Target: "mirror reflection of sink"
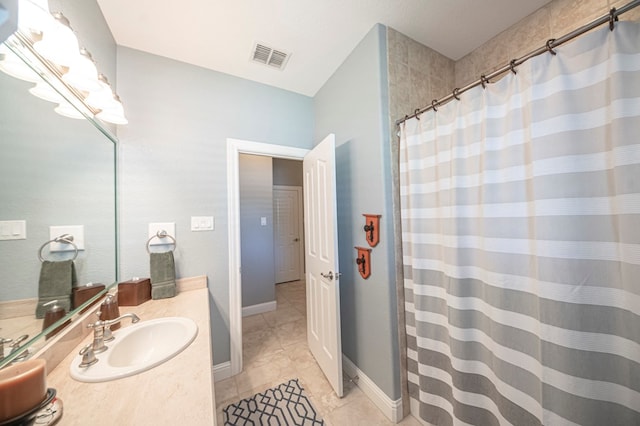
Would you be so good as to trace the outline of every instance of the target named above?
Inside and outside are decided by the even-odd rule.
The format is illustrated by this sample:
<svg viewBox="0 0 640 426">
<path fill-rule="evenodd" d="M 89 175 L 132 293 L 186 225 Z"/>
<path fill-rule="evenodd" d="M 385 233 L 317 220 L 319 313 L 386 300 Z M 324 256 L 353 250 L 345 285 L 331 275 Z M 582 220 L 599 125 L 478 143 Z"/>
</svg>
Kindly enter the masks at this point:
<svg viewBox="0 0 640 426">
<path fill-rule="evenodd" d="M 193 320 L 183 317 L 165 317 L 141 322 L 114 332 L 115 340 L 107 343 L 109 349 L 105 352 L 96 355 L 99 361 L 95 364 L 85 368 L 79 367 L 83 357 L 77 354 L 70 367 L 71 378 L 84 382 L 103 382 L 130 376 L 150 369 L 165 362 L 179 353 L 192 343 L 197 334 L 198 328 Z"/>
</svg>

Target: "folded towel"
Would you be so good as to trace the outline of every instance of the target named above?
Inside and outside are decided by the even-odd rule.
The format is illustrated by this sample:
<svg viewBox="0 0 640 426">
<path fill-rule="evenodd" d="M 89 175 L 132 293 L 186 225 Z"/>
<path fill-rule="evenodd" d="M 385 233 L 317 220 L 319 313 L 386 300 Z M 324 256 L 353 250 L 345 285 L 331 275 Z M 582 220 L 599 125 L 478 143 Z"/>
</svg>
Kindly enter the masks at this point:
<svg viewBox="0 0 640 426">
<path fill-rule="evenodd" d="M 71 303 L 72 291 L 73 287 L 77 285 L 77 280 L 75 266 L 72 260 L 58 261 L 48 261 L 46 260 L 42 262 L 39 281 L 38 303 L 36 309 L 36 318 L 43 318 L 48 307 L 42 306 L 46 303 L 54 300 L 58 301 L 57 305 L 62 306 L 68 313 L 72 307 Z"/>
<path fill-rule="evenodd" d="M 161 299 L 174 297 L 177 294 L 175 278 L 175 263 L 172 250 L 167 252 L 157 253 L 150 253 L 150 265 L 151 291 L 152 299 Z"/>
</svg>

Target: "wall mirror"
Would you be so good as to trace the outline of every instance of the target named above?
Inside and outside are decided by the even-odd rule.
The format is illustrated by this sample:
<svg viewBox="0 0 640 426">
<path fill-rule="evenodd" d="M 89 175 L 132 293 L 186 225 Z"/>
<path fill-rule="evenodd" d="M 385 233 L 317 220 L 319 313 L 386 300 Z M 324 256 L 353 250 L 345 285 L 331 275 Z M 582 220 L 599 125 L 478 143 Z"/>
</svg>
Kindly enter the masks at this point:
<svg viewBox="0 0 640 426">
<path fill-rule="evenodd" d="M 74 320 L 81 309 L 101 296 L 95 296 L 43 331 L 43 319 L 36 319 L 35 312 L 39 292 L 42 263 L 39 254 L 46 260 L 61 260 L 74 258 L 74 251 L 49 252 L 50 245 L 42 246 L 50 240 L 50 226 L 82 226 L 84 230 L 84 249 L 78 251 L 74 264 L 78 286 L 94 283 L 104 284 L 107 289 L 117 281 L 117 258 L 116 139 L 102 123 L 89 117 L 74 120 L 54 112 L 56 105 L 32 95 L 28 90 L 35 87 L 37 83 L 24 81 L 0 72 L 0 159 L 0 222 L 0 233 L 0 338 L 15 340 L 28 334 L 13 354 L 0 362 L 0 367 L 9 364 L 17 353 L 33 353 L 46 344 L 45 335 L 62 325 Z M 5 44 L 24 62 L 41 78 L 40 83 L 55 88 L 70 101 L 73 96 L 60 89 L 58 81 L 25 52 L 20 51 L 21 46 L 10 39 Z M 25 221 L 25 238 L 11 239 L 21 229 L 12 221 Z M 5 345 L 5 356 L 10 353 L 9 345 Z"/>
</svg>

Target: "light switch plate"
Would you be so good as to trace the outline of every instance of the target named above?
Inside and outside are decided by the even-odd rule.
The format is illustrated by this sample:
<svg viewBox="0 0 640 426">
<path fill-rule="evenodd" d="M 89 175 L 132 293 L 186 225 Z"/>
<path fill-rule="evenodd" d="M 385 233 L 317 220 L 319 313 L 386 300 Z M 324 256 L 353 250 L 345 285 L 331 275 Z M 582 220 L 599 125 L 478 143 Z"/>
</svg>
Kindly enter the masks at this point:
<svg viewBox="0 0 640 426">
<path fill-rule="evenodd" d="M 215 221 L 213 216 L 191 216 L 191 231 L 210 231 L 214 230 L 215 226 Z"/>
<path fill-rule="evenodd" d="M 75 226 L 49 226 L 50 240 L 60 237 L 61 235 L 68 234 L 73 236 L 73 242 L 76 246 L 78 250 L 85 250 L 84 225 L 77 225 Z M 49 246 L 49 252 L 56 252 L 75 251 L 73 245 L 64 243 L 58 243 L 52 242 Z"/>
<path fill-rule="evenodd" d="M 11 220 L 9 221 L 0 221 L 0 240 L 13 240 L 26 239 L 26 220 Z"/>
<path fill-rule="evenodd" d="M 175 239 L 176 238 L 175 231 L 175 222 L 167 222 L 165 223 L 150 223 L 148 227 L 148 238 L 156 237 L 158 231 L 164 231 Z M 173 242 L 170 238 L 167 237 L 163 238 L 152 238 L 148 245 L 156 245 L 173 244 Z"/>
</svg>

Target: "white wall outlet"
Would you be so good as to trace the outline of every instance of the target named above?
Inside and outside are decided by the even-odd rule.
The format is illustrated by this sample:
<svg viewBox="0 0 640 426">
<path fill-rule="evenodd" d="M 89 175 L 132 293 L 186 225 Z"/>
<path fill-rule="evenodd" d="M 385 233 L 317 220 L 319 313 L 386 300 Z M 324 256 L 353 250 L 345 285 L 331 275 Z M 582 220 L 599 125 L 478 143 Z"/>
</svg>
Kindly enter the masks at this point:
<svg viewBox="0 0 640 426">
<path fill-rule="evenodd" d="M 85 246 L 84 225 L 78 225 L 76 226 L 50 226 L 49 228 L 50 240 L 53 240 L 65 234 L 73 235 L 73 242 L 76 246 L 78 250 L 84 250 Z M 58 252 L 73 251 L 76 249 L 70 244 L 52 242 L 49 246 L 49 252 Z"/>
<path fill-rule="evenodd" d="M 266 226 L 267 224 L 267 218 L 265 217 L 261 217 L 261 223 L 260 221 L 261 226 Z"/>
<path fill-rule="evenodd" d="M 11 240 L 26 239 L 26 220 L 12 220 L 10 221 L 0 221 L 0 240 Z"/>
<path fill-rule="evenodd" d="M 158 232 L 164 231 L 175 239 L 176 238 L 175 231 L 175 222 L 170 222 L 166 223 L 150 223 L 148 227 L 148 239 L 156 236 Z M 163 238 L 152 238 L 148 245 L 156 245 L 173 244 L 173 240 L 167 236 Z"/>
</svg>

